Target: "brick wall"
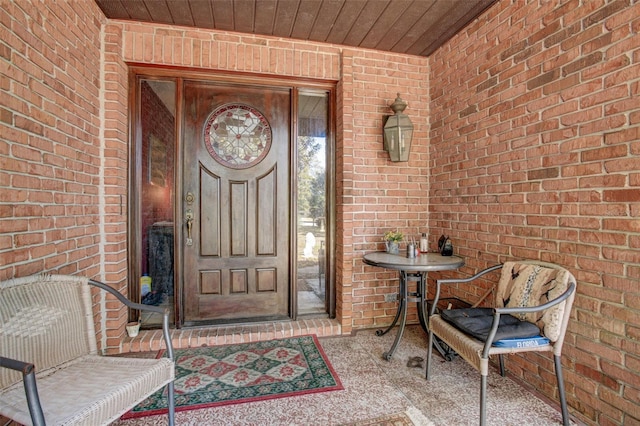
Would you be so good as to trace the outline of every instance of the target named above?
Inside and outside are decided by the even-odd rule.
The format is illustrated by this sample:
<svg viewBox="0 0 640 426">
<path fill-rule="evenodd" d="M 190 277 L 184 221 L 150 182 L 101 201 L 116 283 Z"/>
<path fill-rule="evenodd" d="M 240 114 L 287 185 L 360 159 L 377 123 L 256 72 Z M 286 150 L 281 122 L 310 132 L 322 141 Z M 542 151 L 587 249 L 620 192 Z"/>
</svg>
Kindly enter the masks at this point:
<svg viewBox="0 0 640 426">
<path fill-rule="evenodd" d="M 353 131 L 351 141 L 344 135 L 347 150 L 339 161 L 345 161 L 344 165 L 337 168 L 344 174 L 337 179 L 344 188 L 342 194 L 344 211 L 337 224 L 343 266 L 343 289 L 352 304 L 344 303 L 346 309 L 351 309 L 353 329 L 389 325 L 397 309 L 397 302 L 385 302 L 384 295 L 398 292 L 397 272 L 362 265 L 362 256 L 367 252 L 384 249 L 382 235 L 389 230 L 399 230 L 417 239 L 426 230 L 428 214 L 428 150 L 427 146 L 428 88 L 424 77 L 429 72 L 425 58 L 393 55 L 380 52 L 352 55 L 350 67 L 344 66 L 341 79 L 350 81 L 350 91 L 343 90 L 342 95 L 351 99 L 352 127 Z M 410 116 L 414 125 L 414 133 L 409 162 L 391 163 L 387 152 L 382 149 L 382 120 L 384 115 L 393 114 L 388 106 L 396 97 L 396 90 L 408 104 L 405 113 Z M 408 321 L 417 321 L 416 310 L 412 307 Z"/>
<path fill-rule="evenodd" d="M 3 35 L 0 41 L 0 59 L 2 66 L 0 85 L 0 216 L 0 279 L 29 275 L 45 271 L 69 274 L 82 273 L 93 277 L 100 272 L 100 176 L 99 105 L 95 102 L 99 94 L 100 46 L 100 13 L 94 5 L 61 3 L 53 8 L 51 3 L 35 1 L 2 2 L 0 13 L 0 28 Z"/>
<path fill-rule="evenodd" d="M 515 258 L 532 258 L 558 263 L 573 271 L 578 281 L 578 292 L 563 358 L 570 411 L 591 424 L 639 424 L 640 416 L 640 172 L 640 4 L 636 1 L 592 1 L 500 1 L 430 58 L 430 72 L 430 229 L 451 236 L 458 252 L 467 257 L 466 273 L 470 274 L 489 265 Z M 557 397 L 551 357 L 539 355 L 508 360 L 509 370 L 549 396 Z M 484 289 L 463 296 L 473 301 Z"/>
<path fill-rule="evenodd" d="M 120 196 L 112 202 L 118 207 L 108 208 L 108 187 L 114 184 L 109 173 L 110 161 L 103 161 L 111 148 L 102 144 L 104 128 L 101 99 L 101 27 L 105 18 L 94 2 L 20 0 L 16 1 L 0 1 L 0 28 L 3 35 L 0 41 L 0 178 L 0 280 L 40 273 L 80 274 L 107 281 L 114 278 L 108 274 L 112 256 L 108 234 L 118 220 L 125 225 L 127 217 L 122 214 L 117 220 L 112 213 L 121 211 Z M 120 319 L 125 317 L 120 309 L 103 316 L 113 302 L 105 300 L 96 290 L 96 319 L 99 343 L 106 344 L 107 334 L 122 334 Z M 117 330 L 104 332 L 106 325 Z M 125 282 L 115 280 L 116 286 Z"/>
</svg>

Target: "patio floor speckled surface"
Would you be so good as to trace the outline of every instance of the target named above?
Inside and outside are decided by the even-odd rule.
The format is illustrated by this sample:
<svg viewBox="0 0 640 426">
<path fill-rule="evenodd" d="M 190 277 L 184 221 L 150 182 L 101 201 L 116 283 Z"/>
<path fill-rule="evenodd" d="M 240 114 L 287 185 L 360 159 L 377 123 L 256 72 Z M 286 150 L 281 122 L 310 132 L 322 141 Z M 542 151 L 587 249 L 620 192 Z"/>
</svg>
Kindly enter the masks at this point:
<svg viewBox="0 0 640 426">
<path fill-rule="evenodd" d="M 431 380 L 427 382 L 424 377 L 424 367 L 407 367 L 408 358 L 426 355 L 426 336 L 419 326 L 409 326 L 392 360 L 384 361 L 380 355 L 390 347 L 395 332 L 378 338 L 373 330 L 363 330 L 350 337 L 324 337 L 319 340 L 344 386 L 343 390 L 176 413 L 176 425 L 343 425 L 361 422 L 365 424 L 404 424 L 401 419 L 394 423 L 388 416 L 397 414 L 417 425 L 478 425 L 478 404 L 479 374 L 459 358 L 447 363 L 435 354 Z M 562 423 L 559 411 L 534 395 L 509 378 L 503 378 L 495 370 L 489 377 L 487 413 L 489 425 L 557 425 Z M 141 426 L 166 424 L 166 415 L 115 422 L 112 426 Z M 367 422 L 381 417 L 378 423 Z"/>
</svg>

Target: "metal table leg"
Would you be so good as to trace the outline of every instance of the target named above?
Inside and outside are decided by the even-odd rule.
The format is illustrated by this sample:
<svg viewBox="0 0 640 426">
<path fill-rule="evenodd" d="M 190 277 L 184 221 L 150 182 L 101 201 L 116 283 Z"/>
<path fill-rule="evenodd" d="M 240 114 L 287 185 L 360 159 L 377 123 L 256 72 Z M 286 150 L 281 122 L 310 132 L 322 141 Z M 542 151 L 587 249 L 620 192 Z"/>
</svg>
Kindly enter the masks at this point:
<svg viewBox="0 0 640 426">
<path fill-rule="evenodd" d="M 385 360 L 390 360 L 394 353 L 402 337 L 406 325 L 407 307 L 407 293 L 406 272 L 400 270 L 399 287 L 399 304 L 398 311 L 392 325 L 383 332 L 379 330 L 375 333 L 378 335 L 382 335 L 389 331 L 395 324 L 400 317 L 400 324 L 394 341 L 390 349 L 382 354 Z"/>
<path fill-rule="evenodd" d="M 405 302 L 404 298 L 402 298 L 402 293 L 401 289 L 402 285 L 400 282 L 400 288 L 398 293 L 399 303 L 397 311 L 395 317 L 392 322 L 390 326 L 389 326 L 385 329 L 384 330 L 380 329 L 376 331 L 376 336 L 380 336 L 384 335 L 394 328 L 397 322 L 401 315 L 403 309 L 403 305 Z M 400 281 L 402 280 L 400 277 Z"/>
</svg>

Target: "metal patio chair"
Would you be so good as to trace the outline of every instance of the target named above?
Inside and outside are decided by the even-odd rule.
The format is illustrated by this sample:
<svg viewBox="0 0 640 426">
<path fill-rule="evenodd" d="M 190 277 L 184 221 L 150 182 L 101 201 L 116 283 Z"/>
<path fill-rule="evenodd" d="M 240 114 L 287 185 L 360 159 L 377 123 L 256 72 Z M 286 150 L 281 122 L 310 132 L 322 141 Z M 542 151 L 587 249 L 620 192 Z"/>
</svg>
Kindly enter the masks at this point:
<svg viewBox="0 0 640 426">
<path fill-rule="evenodd" d="M 169 334 L 169 313 L 163 309 L 131 302 L 114 289 L 104 284 L 84 277 L 57 275 L 39 275 L 0 282 L 0 367 L 0 390 L 0 414 L 25 425 L 105 425 L 111 423 L 154 392 L 166 385 L 167 389 L 169 425 L 174 424 L 174 371 L 173 350 Z M 163 335 L 165 340 L 167 357 L 155 359 L 98 356 L 91 289 L 92 285 L 112 294 L 123 303 L 133 309 L 148 310 L 163 314 Z"/>
<path fill-rule="evenodd" d="M 561 366 L 561 351 L 576 290 L 576 281 L 572 274 L 561 266 L 535 261 L 515 261 L 488 268 L 467 279 L 445 279 L 437 280 L 436 292 L 430 313 L 426 378 L 430 378 L 430 368 L 435 335 L 481 373 L 480 402 L 480 425 L 486 425 L 486 399 L 490 355 L 499 355 L 500 372 L 504 376 L 503 354 L 530 352 L 553 352 L 561 408 L 564 425 L 570 425 Z M 501 268 L 500 277 L 494 292 L 495 302 L 492 308 L 473 308 L 442 311 L 435 313 L 442 286 L 452 284 L 471 283 L 481 276 Z"/>
</svg>

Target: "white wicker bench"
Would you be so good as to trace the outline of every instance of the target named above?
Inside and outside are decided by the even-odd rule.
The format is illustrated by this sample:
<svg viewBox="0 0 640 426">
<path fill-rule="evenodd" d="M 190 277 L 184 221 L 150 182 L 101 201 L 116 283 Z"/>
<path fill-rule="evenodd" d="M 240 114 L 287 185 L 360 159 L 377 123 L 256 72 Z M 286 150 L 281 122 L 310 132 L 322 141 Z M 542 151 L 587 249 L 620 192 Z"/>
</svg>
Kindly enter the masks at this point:
<svg viewBox="0 0 640 426">
<path fill-rule="evenodd" d="M 169 314 L 161 308 L 132 303 L 111 287 L 84 277 L 56 275 L 39 275 L 0 282 L 0 367 L 0 390 L 0 414 L 25 425 L 102 425 L 111 423 L 158 389 L 167 386 L 169 425 L 174 423 L 174 372 L 173 351 L 169 335 Z M 163 330 L 168 357 L 159 359 L 108 357 L 98 355 L 92 304 L 91 286 L 96 286 L 110 293 L 131 308 L 153 311 L 164 314 Z"/>
</svg>

